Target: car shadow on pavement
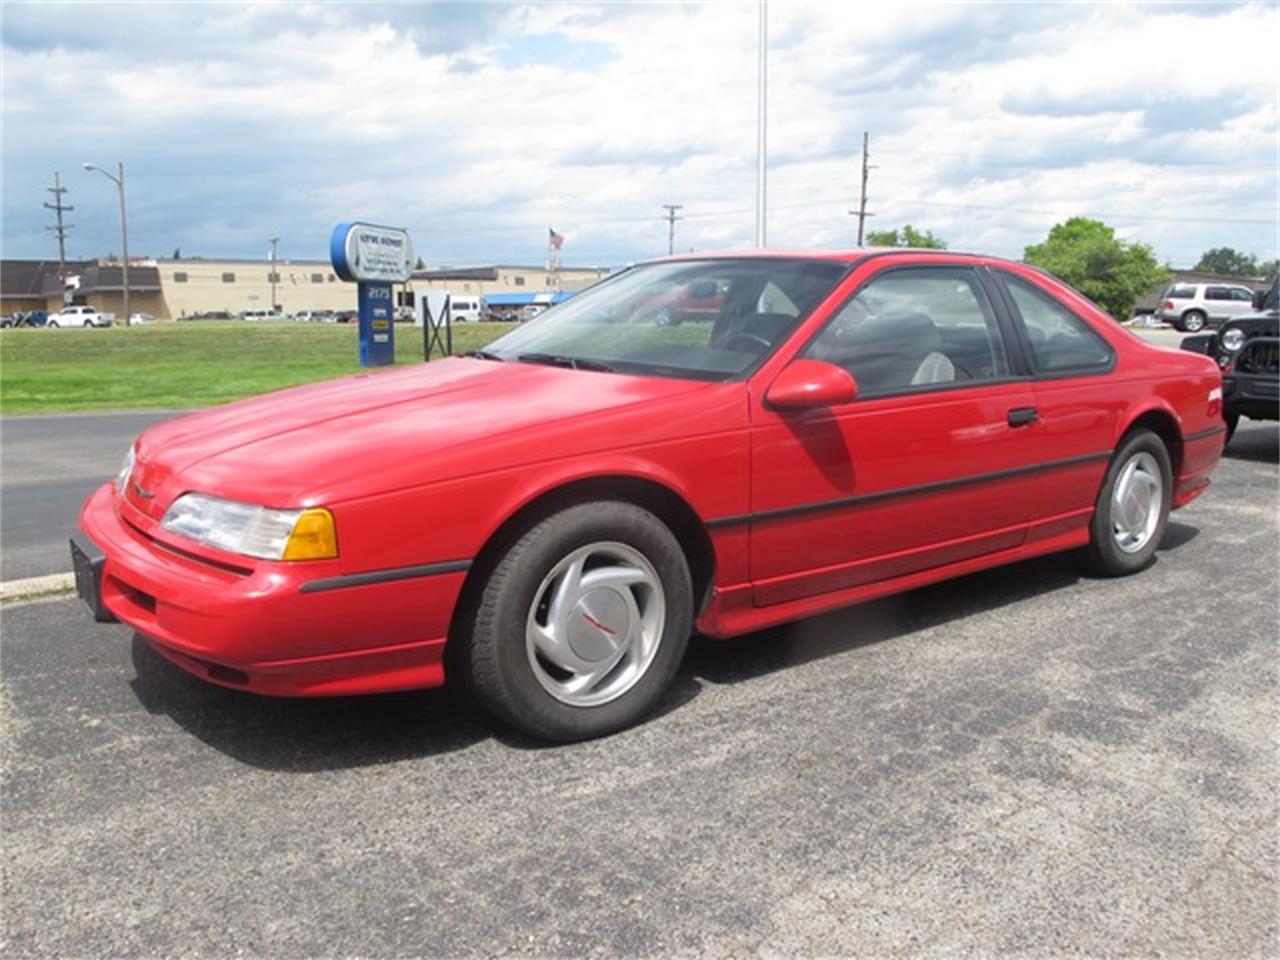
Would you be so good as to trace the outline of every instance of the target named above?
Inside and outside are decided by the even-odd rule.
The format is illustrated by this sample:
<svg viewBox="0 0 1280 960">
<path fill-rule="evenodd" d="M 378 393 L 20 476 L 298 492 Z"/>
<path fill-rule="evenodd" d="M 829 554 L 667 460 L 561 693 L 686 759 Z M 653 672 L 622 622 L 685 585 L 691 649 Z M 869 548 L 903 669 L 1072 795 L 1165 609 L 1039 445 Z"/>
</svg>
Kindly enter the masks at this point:
<svg viewBox="0 0 1280 960">
<path fill-rule="evenodd" d="M 132 660 L 136 675 L 129 684 L 147 712 L 167 716 L 193 736 L 221 752 L 251 766 L 278 771 L 311 772 L 375 765 L 460 750 L 493 735 L 495 725 L 470 699 L 449 688 L 358 697 L 312 698 L 281 698 L 264 696 L 217 686 L 183 672 L 155 652 L 140 636 L 132 638 Z"/>
<path fill-rule="evenodd" d="M 314 773 L 419 759 L 463 749 L 490 738 L 517 749 L 545 749 L 549 744 L 524 735 L 491 717 L 466 693 L 451 687 L 377 695 L 325 698 L 284 698 L 264 696 L 213 685 L 170 664 L 135 633 L 131 651 L 135 677 L 129 682 L 140 703 L 150 714 L 165 715 L 203 743 L 249 766 L 280 772 Z M 679 709 L 698 695 L 702 685 L 687 674 L 677 675 L 650 718 Z"/>
<path fill-rule="evenodd" d="M 734 683 L 863 647 L 909 636 L 913 633 L 1065 588 L 1091 577 L 1077 551 L 1047 556 L 991 569 L 728 640 L 695 637 L 681 672 L 712 684 Z M 1198 527 L 1171 520 L 1157 555 L 1179 549 L 1199 535 Z"/>
<path fill-rule="evenodd" d="M 450 688 L 359 697 L 298 699 L 268 697 L 216 686 L 190 675 L 168 662 L 135 634 L 131 645 L 135 677 L 130 683 L 141 704 L 152 714 L 165 715 L 203 743 L 249 766 L 275 771 L 309 773 L 376 765 L 445 754 L 492 738 L 513 749 L 546 749 L 549 745 L 524 735 L 488 716 L 468 695 Z M 1087 577 L 1078 556 L 1069 552 L 984 571 L 729 640 L 693 637 L 684 662 L 651 719 L 683 707 L 698 696 L 705 684 L 730 684 L 889 640 L 1068 587 Z M 1172 520 L 1160 549 L 1162 553 L 1180 548 L 1198 536 L 1198 528 Z"/>
<path fill-rule="evenodd" d="M 1280 464 L 1280 431 L 1275 424 L 1267 422 L 1249 425 L 1249 421 L 1244 421 L 1224 451 L 1223 456 L 1232 459 L 1269 464 Z"/>
</svg>

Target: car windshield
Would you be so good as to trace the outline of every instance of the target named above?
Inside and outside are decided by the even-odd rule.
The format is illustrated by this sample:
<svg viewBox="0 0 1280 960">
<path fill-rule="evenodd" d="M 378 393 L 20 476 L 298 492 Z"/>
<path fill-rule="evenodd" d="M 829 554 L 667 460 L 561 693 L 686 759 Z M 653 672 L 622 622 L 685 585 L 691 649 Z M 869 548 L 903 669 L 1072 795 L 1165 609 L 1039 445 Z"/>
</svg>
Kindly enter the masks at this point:
<svg viewBox="0 0 1280 960">
<path fill-rule="evenodd" d="M 745 258 L 663 262 L 634 267 L 577 295 L 489 345 L 484 353 L 491 358 L 697 379 L 731 379 L 749 371 L 773 351 L 831 291 L 848 269 L 848 263 L 804 259 Z"/>
</svg>

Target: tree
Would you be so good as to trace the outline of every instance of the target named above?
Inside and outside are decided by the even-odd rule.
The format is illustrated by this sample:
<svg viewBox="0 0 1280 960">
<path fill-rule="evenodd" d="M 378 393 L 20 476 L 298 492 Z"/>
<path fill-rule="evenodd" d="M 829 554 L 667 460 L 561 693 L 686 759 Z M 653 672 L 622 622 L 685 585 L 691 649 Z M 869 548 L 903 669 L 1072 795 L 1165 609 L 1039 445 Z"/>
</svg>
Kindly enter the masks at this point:
<svg viewBox="0 0 1280 960">
<path fill-rule="evenodd" d="M 947 249 L 947 243 L 927 230 L 921 231 L 908 224 L 901 228 L 867 232 L 867 242 L 870 246 L 893 247 L 904 247 L 922 249 Z"/>
<path fill-rule="evenodd" d="M 423 259 L 419 256 L 416 260 L 414 269 L 420 270 L 425 269 L 425 263 Z"/>
<path fill-rule="evenodd" d="M 1039 267 L 1068 283 L 1101 306 L 1115 318 L 1127 320 L 1137 299 L 1169 278 L 1170 269 L 1157 263 L 1149 245 L 1121 241 L 1116 238 L 1114 229 L 1097 220 L 1075 217 L 1053 227 L 1044 242 L 1026 247 L 1024 255 L 1025 262 Z"/>
<path fill-rule="evenodd" d="M 176 260 L 181 260 L 180 248 L 175 248 L 171 259 Z"/>
<path fill-rule="evenodd" d="M 1252 277 L 1259 275 L 1260 268 L 1256 257 L 1244 254 L 1229 247 L 1206 250 L 1193 269 L 1226 275 Z"/>
</svg>

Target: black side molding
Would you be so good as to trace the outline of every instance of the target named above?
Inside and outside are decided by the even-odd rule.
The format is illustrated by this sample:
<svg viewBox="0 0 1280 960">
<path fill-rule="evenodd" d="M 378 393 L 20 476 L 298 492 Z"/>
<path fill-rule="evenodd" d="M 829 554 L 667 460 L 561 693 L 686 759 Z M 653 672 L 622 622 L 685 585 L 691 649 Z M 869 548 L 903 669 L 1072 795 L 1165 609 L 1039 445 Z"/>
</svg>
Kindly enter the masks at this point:
<svg viewBox="0 0 1280 960">
<path fill-rule="evenodd" d="M 391 568 L 338 577 L 309 581 L 301 585 L 300 592 L 305 593 L 320 592 L 386 582 L 427 577 L 469 570 L 472 560 L 466 559 L 414 566 Z"/>
</svg>

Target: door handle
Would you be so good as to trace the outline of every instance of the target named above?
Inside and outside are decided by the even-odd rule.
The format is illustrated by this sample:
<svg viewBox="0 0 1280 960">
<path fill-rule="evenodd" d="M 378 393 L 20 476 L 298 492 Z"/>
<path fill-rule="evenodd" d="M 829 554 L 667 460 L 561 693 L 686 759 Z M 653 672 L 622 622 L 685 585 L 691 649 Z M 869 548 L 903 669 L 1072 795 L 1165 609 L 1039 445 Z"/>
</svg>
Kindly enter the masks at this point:
<svg viewBox="0 0 1280 960">
<path fill-rule="evenodd" d="M 1012 427 L 1024 426 L 1032 423 L 1038 419 L 1038 412 L 1036 408 L 1032 407 L 1010 409 L 1007 416 L 1007 423 Z"/>
</svg>

